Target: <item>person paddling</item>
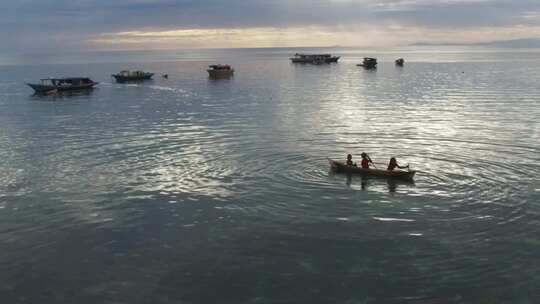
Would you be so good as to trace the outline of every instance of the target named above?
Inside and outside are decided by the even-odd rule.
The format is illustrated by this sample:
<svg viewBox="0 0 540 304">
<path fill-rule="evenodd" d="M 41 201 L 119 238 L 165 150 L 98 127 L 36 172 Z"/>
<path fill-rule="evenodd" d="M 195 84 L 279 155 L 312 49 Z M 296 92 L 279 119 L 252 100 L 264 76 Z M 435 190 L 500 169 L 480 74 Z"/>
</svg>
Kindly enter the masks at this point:
<svg viewBox="0 0 540 304">
<path fill-rule="evenodd" d="M 373 163 L 368 155 L 364 152 L 361 155 L 362 159 L 361 163 L 361 167 L 364 169 L 369 169 L 370 163 L 373 164 Z"/>
<path fill-rule="evenodd" d="M 387 170 L 389 171 L 393 171 L 396 167 L 400 169 L 408 169 L 409 167 L 409 165 L 404 166 L 400 166 L 397 162 L 396 158 L 394 157 L 393 156 L 390 160 Z"/>
<path fill-rule="evenodd" d="M 352 166 L 356 167 L 357 166 L 355 162 L 354 164 L 352 160 L 352 155 L 350 154 L 348 154 L 347 157 L 346 165 L 348 166 Z"/>
</svg>

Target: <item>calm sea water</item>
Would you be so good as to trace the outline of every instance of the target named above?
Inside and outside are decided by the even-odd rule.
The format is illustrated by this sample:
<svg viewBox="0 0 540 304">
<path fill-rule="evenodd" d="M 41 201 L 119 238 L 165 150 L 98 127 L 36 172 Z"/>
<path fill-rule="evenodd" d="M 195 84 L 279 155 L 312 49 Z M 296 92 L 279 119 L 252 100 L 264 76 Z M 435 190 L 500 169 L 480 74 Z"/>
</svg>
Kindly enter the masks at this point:
<svg viewBox="0 0 540 304">
<path fill-rule="evenodd" d="M 540 292 L 540 57 L 539 51 L 421 51 L 381 52 L 344 49 L 333 51 L 343 56 L 338 65 L 292 65 L 287 58 L 298 50 L 253 50 L 108 53 L 47 57 L 44 65 L 33 58 L 0 69 L 0 303 L 439 303 L 537 303 Z M 418 171 L 414 184 L 331 174 L 326 158 L 344 159 L 349 152 L 357 159 L 362 151 L 369 152 L 377 165 L 383 168 L 392 155 Z M 87 76 L 101 82 L 97 90 L 84 94 L 35 97 L 25 83 L 49 76 Z M 137 84 L 114 84 L 108 75 L 129 68 L 139 68 L 159 73 L 153 81 Z M 233 79 L 216 81 L 208 79 L 205 67 L 215 62 L 231 63 L 237 71 Z M 356 67 L 363 56 L 377 56 L 381 63 L 375 72 Z M 405 57 L 405 68 L 394 67 L 394 58 Z"/>
</svg>

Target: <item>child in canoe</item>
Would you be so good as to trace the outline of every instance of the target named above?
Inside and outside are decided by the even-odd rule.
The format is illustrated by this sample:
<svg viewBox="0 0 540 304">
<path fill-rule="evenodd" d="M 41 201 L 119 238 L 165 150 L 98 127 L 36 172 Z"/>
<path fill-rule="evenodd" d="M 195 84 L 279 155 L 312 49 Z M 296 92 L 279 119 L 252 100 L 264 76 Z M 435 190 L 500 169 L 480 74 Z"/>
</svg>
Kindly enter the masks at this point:
<svg viewBox="0 0 540 304">
<path fill-rule="evenodd" d="M 368 155 L 364 152 L 361 155 L 362 159 L 361 163 L 361 167 L 364 169 L 369 169 L 369 164 L 372 163 L 373 163 Z"/>
<path fill-rule="evenodd" d="M 409 167 L 409 165 L 404 166 L 400 166 L 397 162 L 396 158 L 394 157 L 393 156 L 390 160 L 387 170 L 389 171 L 393 171 L 396 167 L 400 169 L 408 169 Z"/>
<path fill-rule="evenodd" d="M 352 166 L 356 167 L 356 163 L 353 163 L 352 159 L 352 155 L 350 154 L 347 155 L 346 165 L 348 166 Z"/>
</svg>

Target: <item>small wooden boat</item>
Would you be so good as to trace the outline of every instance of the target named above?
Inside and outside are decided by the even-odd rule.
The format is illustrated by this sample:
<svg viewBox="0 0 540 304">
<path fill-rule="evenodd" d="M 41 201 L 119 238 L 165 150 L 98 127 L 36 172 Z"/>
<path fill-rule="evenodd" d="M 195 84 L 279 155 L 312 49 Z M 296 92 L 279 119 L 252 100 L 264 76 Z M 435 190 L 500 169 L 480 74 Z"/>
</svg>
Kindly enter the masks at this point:
<svg viewBox="0 0 540 304">
<path fill-rule="evenodd" d="M 210 77 L 213 78 L 226 78 L 234 75 L 234 69 L 230 67 L 232 66 L 219 64 L 217 65 L 210 65 L 208 70 L 206 71 L 208 72 Z"/>
<path fill-rule="evenodd" d="M 154 73 L 147 72 L 141 71 L 135 71 L 125 70 L 116 74 L 110 75 L 115 78 L 116 81 L 120 83 L 124 82 L 137 81 L 149 80 L 153 77 Z"/>
<path fill-rule="evenodd" d="M 376 58 L 372 58 L 366 57 L 362 60 L 364 61 L 360 64 L 357 64 L 357 66 L 360 66 L 365 68 L 366 69 L 374 69 L 376 68 L 378 63 Z"/>
<path fill-rule="evenodd" d="M 416 171 L 404 171 L 398 170 L 392 171 L 376 169 L 364 169 L 360 167 L 346 165 L 345 163 L 328 159 L 332 170 L 337 173 L 360 174 L 366 176 L 371 176 L 385 178 L 392 178 L 406 180 L 413 180 Z"/>
<path fill-rule="evenodd" d="M 93 89 L 98 83 L 88 78 L 76 77 L 72 78 L 51 78 L 41 79 L 41 82 L 38 84 L 34 84 L 28 83 L 28 86 L 35 90 L 35 94 L 52 94 L 58 92 L 72 91 Z"/>
</svg>

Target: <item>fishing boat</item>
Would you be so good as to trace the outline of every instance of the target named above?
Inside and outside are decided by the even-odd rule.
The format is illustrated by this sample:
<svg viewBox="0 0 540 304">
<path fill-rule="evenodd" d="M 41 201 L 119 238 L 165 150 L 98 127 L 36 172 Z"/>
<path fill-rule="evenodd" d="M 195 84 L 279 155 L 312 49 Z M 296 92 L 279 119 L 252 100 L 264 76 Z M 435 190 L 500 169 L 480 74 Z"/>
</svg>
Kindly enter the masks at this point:
<svg viewBox="0 0 540 304">
<path fill-rule="evenodd" d="M 216 64 L 218 65 L 210 65 L 208 70 L 206 71 L 208 72 L 210 77 L 213 78 L 224 78 L 232 76 L 234 73 L 234 69 L 230 67 L 232 66 L 226 65 Z"/>
<path fill-rule="evenodd" d="M 403 66 L 404 64 L 404 59 L 402 58 L 397 59 L 395 60 L 395 64 L 398 66 Z"/>
<path fill-rule="evenodd" d="M 376 58 L 365 57 L 363 60 L 364 61 L 360 64 L 357 64 L 357 66 L 359 66 L 363 67 L 367 69 L 374 69 L 376 68 L 378 63 Z"/>
<path fill-rule="evenodd" d="M 340 58 L 339 56 L 333 56 L 330 54 L 303 54 L 297 53 L 292 57 L 289 59 L 294 63 L 305 63 L 314 64 L 333 63 L 337 63 Z"/>
<path fill-rule="evenodd" d="M 49 94 L 59 92 L 69 91 L 84 90 L 92 89 L 99 83 L 94 81 L 89 78 L 79 77 L 75 77 L 71 78 L 49 78 L 41 79 L 39 84 L 28 83 L 28 86 L 35 90 L 35 93 L 40 94 Z"/>
<path fill-rule="evenodd" d="M 137 81 L 149 80 L 153 78 L 154 73 L 146 72 L 138 70 L 134 71 L 128 70 L 124 70 L 116 74 L 110 75 L 115 78 L 116 81 L 120 83 L 124 82 Z"/>
<path fill-rule="evenodd" d="M 404 180 L 413 180 L 416 171 L 408 171 L 394 170 L 394 171 L 375 169 L 366 169 L 359 167 L 346 165 L 345 163 L 328 159 L 330 165 L 333 172 L 339 173 L 358 174 L 366 176 L 371 176 L 385 178 L 392 178 Z"/>
</svg>

